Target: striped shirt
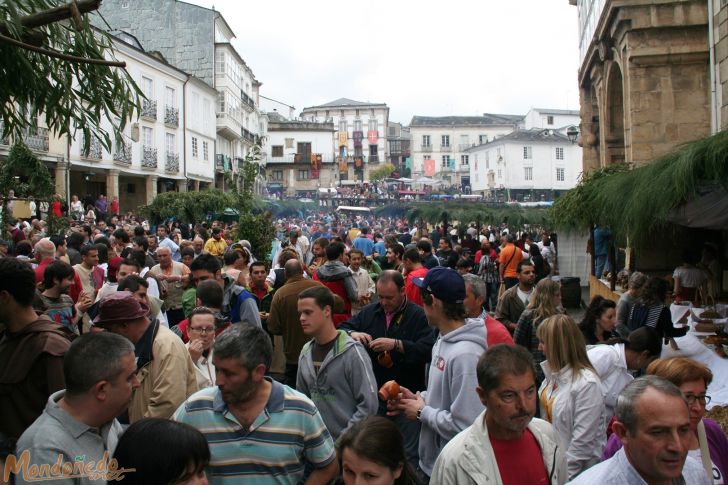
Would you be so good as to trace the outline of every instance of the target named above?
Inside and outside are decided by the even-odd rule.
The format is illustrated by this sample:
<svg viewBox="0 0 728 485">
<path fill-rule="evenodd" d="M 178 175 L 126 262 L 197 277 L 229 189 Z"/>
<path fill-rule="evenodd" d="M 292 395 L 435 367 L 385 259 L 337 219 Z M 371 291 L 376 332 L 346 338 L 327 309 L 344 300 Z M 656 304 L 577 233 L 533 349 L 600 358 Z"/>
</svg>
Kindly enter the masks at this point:
<svg viewBox="0 0 728 485">
<path fill-rule="evenodd" d="M 210 447 L 211 459 L 207 474 L 211 484 L 234 483 L 279 484 L 297 484 L 303 482 L 305 468 L 323 468 L 336 459 L 333 441 L 318 411 L 312 401 L 302 394 L 269 378 L 272 385 L 269 399 L 263 411 L 255 420 L 249 430 L 245 430 L 228 409 L 217 387 L 206 388 L 192 395 L 176 412 L 173 419 L 193 426 L 204 434 Z"/>
</svg>

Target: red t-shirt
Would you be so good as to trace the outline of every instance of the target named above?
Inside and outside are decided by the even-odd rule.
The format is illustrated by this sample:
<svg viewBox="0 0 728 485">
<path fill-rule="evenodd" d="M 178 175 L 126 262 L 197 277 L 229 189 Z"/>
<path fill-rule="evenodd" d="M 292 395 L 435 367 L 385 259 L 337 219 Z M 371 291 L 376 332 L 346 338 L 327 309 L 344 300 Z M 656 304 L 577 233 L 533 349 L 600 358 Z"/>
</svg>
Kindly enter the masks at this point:
<svg viewBox="0 0 728 485">
<path fill-rule="evenodd" d="M 518 440 L 500 440 L 490 437 L 490 441 L 494 451 L 503 484 L 508 485 L 521 485 L 525 484 L 534 485 L 546 485 L 550 482 L 539 445 L 532 433 L 528 428 Z"/>
</svg>

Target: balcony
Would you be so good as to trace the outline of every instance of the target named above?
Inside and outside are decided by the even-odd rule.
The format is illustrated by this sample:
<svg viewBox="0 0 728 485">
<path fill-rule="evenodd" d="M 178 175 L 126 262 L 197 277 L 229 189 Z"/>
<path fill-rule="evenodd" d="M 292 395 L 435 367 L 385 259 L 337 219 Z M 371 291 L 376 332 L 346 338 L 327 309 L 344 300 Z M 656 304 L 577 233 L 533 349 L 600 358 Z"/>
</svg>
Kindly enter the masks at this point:
<svg viewBox="0 0 728 485">
<path fill-rule="evenodd" d="M 236 172 L 240 172 L 244 169 L 245 161 L 243 158 L 237 157 L 234 159 L 235 163 L 234 165 L 235 171 Z"/>
<path fill-rule="evenodd" d="M 379 159 L 378 155 L 370 155 L 367 159 L 368 163 L 379 163 Z"/>
<path fill-rule="evenodd" d="M 168 173 L 179 173 L 179 155 L 175 153 L 166 152 L 166 156 L 165 171 Z M 155 161 L 155 167 L 156 165 L 156 159 Z"/>
<path fill-rule="evenodd" d="M 48 152 L 49 147 L 49 132 L 47 128 L 37 127 L 33 126 L 22 130 L 22 140 L 32 150 Z M 2 121 L 0 121 L 0 145 L 9 145 L 11 142 L 10 137 L 5 134 L 4 126 Z"/>
<path fill-rule="evenodd" d="M 216 154 L 215 163 L 215 170 L 218 172 L 224 172 L 225 170 L 225 162 L 226 156 L 223 154 Z"/>
<path fill-rule="evenodd" d="M 175 127 L 175 128 L 179 126 L 179 109 L 172 106 L 166 105 L 165 108 L 165 112 L 164 123 L 167 125 Z"/>
<path fill-rule="evenodd" d="M 236 141 L 240 139 L 242 135 L 242 124 L 239 118 L 231 113 L 225 112 L 219 112 L 216 114 L 217 124 L 217 133 L 229 140 Z"/>
<path fill-rule="evenodd" d="M 251 144 L 255 144 L 255 135 L 251 132 L 245 128 L 241 128 L 241 134 L 243 138 L 243 140 Z"/>
<path fill-rule="evenodd" d="M 101 142 L 95 137 L 91 135 L 88 154 L 83 154 L 84 150 L 86 141 L 84 137 L 82 140 L 81 153 L 83 157 L 87 159 L 98 160 L 102 159 L 103 152 L 103 148 Z"/>
<path fill-rule="evenodd" d="M 249 111 L 253 111 L 255 108 L 255 103 L 253 99 L 245 93 L 246 92 L 241 91 L 241 98 L 243 102 L 243 106 Z"/>
<path fill-rule="evenodd" d="M 142 168 L 151 169 L 157 169 L 157 149 L 151 146 L 143 145 L 142 148 Z"/>
<path fill-rule="evenodd" d="M 459 144 L 458 147 L 460 152 L 462 152 L 476 145 L 474 144 Z"/>
<path fill-rule="evenodd" d="M 142 104 L 141 117 L 149 120 L 156 121 L 157 119 L 157 102 L 152 100 L 142 100 Z"/>
<path fill-rule="evenodd" d="M 452 147 L 449 145 L 440 145 L 439 150 L 440 152 L 444 152 L 448 153 L 452 151 Z"/>
<path fill-rule="evenodd" d="M 433 147 L 433 145 L 429 144 L 423 144 L 420 146 L 420 150 L 424 152 L 428 152 L 432 151 Z"/>
<path fill-rule="evenodd" d="M 126 166 L 131 166 L 132 161 L 131 148 L 132 147 L 131 143 L 117 143 L 115 151 L 113 155 L 113 159 L 115 163 Z"/>
</svg>

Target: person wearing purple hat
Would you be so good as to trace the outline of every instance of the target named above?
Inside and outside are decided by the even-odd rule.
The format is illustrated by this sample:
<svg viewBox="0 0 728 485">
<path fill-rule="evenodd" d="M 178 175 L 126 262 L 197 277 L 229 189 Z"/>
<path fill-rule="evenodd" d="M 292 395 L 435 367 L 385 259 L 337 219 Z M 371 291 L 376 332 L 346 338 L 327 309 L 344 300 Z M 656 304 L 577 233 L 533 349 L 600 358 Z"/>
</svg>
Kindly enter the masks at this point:
<svg viewBox="0 0 728 485">
<path fill-rule="evenodd" d="M 421 424 L 419 448 L 419 472 L 429 478 L 436 460 L 445 445 L 457 434 L 472 424 L 484 408 L 476 393 L 471 392 L 478 386 L 476 369 L 478 360 L 486 349 L 486 331 L 480 320 L 466 322 L 466 311 L 463 303 L 466 296 L 465 282 L 457 271 L 444 267 L 436 267 L 429 270 L 425 278 L 414 278 L 414 283 L 420 288 L 424 305 L 424 310 L 430 326 L 437 328 L 439 336 L 432 350 L 432 357 L 428 374 L 427 391 L 415 394 L 403 386 L 399 398 L 388 403 L 390 413 L 401 413 L 411 420 L 419 420 Z"/>
<path fill-rule="evenodd" d="M 192 394 L 198 390 L 194 365 L 182 340 L 167 328 L 161 325 L 156 318 L 152 323 L 147 317 L 149 310 L 145 304 L 140 303 L 130 291 L 118 291 L 107 296 L 100 301 L 98 313 L 93 322 L 94 327 L 124 336 L 135 344 L 135 354 L 137 361 L 137 375 L 141 386 L 135 390 L 128 411 L 128 422 L 132 423 L 146 417 L 155 417 L 170 418 L 176 409 Z"/>
</svg>

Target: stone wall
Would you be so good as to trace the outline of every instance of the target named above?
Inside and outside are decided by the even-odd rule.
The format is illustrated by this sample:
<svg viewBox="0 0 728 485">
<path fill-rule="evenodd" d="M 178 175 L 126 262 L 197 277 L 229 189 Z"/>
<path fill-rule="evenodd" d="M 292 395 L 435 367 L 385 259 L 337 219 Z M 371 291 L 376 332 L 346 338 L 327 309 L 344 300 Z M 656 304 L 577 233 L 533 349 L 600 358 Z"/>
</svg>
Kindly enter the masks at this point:
<svg viewBox="0 0 728 485">
<path fill-rule="evenodd" d="M 579 72 L 582 127 L 583 164 L 585 171 L 621 161 L 638 165 L 648 163 L 670 151 L 680 144 L 710 135 L 710 113 L 709 62 L 707 20 L 707 4 L 701 0 L 681 0 L 654 2 L 628 2 L 612 0 L 605 7 L 592 45 Z"/>
<path fill-rule="evenodd" d="M 214 86 L 214 11 L 209 9 L 173 0 L 145 0 L 141 1 L 103 0 L 99 12 L 112 29 L 125 31 L 135 36 L 146 51 L 158 51 L 174 66 L 201 79 L 211 86 Z M 105 31 L 109 28 L 98 15 L 92 15 L 92 23 Z M 125 9 L 122 4 L 129 5 Z"/>
<path fill-rule="evenodd" d="M 717 91 L 720 126 L 721 131 L 728 128 L 728 4 L 719 9 L 714 16 L 715 52 L 715 60 L 717 68 Z"/>
</svg>

